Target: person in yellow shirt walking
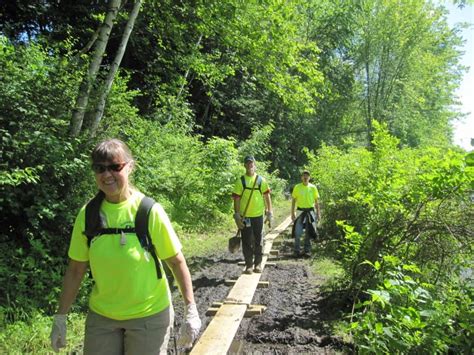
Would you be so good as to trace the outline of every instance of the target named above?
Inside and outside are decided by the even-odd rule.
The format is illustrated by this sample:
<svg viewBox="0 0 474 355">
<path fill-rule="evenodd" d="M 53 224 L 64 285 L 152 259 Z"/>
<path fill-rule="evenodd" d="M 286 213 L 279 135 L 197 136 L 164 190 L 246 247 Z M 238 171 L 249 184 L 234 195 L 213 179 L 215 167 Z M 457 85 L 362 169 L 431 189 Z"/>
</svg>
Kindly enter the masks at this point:
<svg viewBox="0 0 474 355">
<path fill-rule="evenodd" d="M 310 182 L 310 172 L 306 170 L 302 173 L 301 182 L 293 187 L 292 196 L 291 216 L 293 223 L 293 235 L 295 239 L 294 250 L 294 254 L 297 258 L 300 255 L 301 236 L 306 229 L 304 245 L 304 255 L 309 257 L 311 254 L 311 234 L 317 234 L 316 226 L 321 217 L 319 202 L 319 194 L 316 186 Z M 299 214 L 297 217 L 295 207 Z"/>
<path fill-rule="evenodd" d="M 163 207 L 145 196 L 130 184 L 129 177 L 134 168 L 134 160 L 128 147 L 119 139 L 110 139 L 97 144 L 92 153 L 92 168 L 99 192 L 89 203 L 82 207 L 76 218 L 69 248 L 69 262 L 64 278 L 57 314 L 54 315 L 51 336 L 51 345 L 54 351 L 66 346 L 66 325 L 67 316 L 88 268 L 95 282 L 89 300 L 89 310 L 85 325 L 84 354 L 166 354 L 174 317 L 170 289 L 160 261 L 166 262 L 173 273 L 185 302 L 185 319 L 181 333 L 181 342 L 185 348 L 190 347 L 199 334 L 201 323 L 194 298 L 191 276 L 182 252 L 182 246 Z M 143 200 L 149 201 L 148 208 L 144 208 Z"/>
<path fill-rule="evenodd" d="M 234 219 L 238 227 L 241 231 L 242 243 L 242 250 L 246 264 L 244 272 L 247 274 L 258 273 L 262 272 L 261 265 L 263 254 L 263 237 L 264 215 L 265 215 L 270 227 L 272 221 L 273 213 L 269 186 L 265 178 L 256 174 L 256 164 L 253 156 L 246 156 L 244 160 L 244 165 L 247 173 L 239 178 L 236 182 L 233 189 L 232 195 L 234 202 Z"/>
</svg>

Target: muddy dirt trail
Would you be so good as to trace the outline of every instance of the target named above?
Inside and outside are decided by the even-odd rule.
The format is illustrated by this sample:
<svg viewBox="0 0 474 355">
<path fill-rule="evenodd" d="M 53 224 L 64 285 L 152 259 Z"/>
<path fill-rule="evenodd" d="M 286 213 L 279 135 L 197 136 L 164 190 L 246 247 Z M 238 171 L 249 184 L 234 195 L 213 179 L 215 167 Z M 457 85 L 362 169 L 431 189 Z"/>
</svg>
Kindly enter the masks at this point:
<svg viewBox="0 0 474 355">
<path fill-rule="evenodd" d="M 311 259 L 292 258 L 292 245 L 289 235 L 290 231 L 286 230 L 278 239 L 283 241 L 280 246 L 274 248 L 280 251 L 279 256 L 271 260 L 276 262 L 276 266 L 266 266 L 260 281 L 269 281 L 269 288 L 258 289 L 254 296 L 252 303 L 267 306 L 262 315 L 244 318 L 235 337 L 229 353 L 242 354 L 341 354 L 349 352 L 338 338 L 332 334 L 331 322 L 340 316 L 339 311 L 331 306 L 330 297 L 324 296 L 320 289 L 325 280 L 322 276 L 311 271 Z M 232 287 L 224 284 L 225 279 L 237 279 L 244 268 L 236 263 L 243 260 L 241 253 L 231 254 L 225 251 L 210 257 L 191 260 L 196 301 L 203 321 L 202 332 L 213 318 L 204 315 L 213 302 L 223 302 Z M 175 303 L 178 325 L 182 318 L 181 301 Z M 169 347 L 170 353 L 174 353 L 172 340 Z"/>
</svg>

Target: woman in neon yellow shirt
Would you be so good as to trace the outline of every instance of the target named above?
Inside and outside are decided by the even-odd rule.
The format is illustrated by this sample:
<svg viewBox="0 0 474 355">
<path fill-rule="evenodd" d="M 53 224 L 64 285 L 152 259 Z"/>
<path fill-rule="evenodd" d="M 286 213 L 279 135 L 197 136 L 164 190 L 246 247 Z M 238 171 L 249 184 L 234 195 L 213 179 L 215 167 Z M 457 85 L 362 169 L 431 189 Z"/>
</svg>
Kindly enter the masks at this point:
<svg viewBox="0 0 474 355">
<path fill-rule="evenodd" d="M 68 254 L 70 259 L 65 275 L 57 313 L 54 317 L 51 341 L 53 349 L 57 351 L 66 345 L 66 317 L 75 298 L 88 267 L 90 266 L 95 283 L 89 300 L 89 311 L 86 321 L 84 345 L 84 354 L 165 354 L 174 318 L 170 289 L 166 277 L 156 277 L 162 274 L 161 263 L 156 264 L 143 247 L 133 228 L 138 208 L 144 195 L 130 185 L 129 177 L 134 167 L 133 157 L 127 146 L 119 139 L 111 139 L 98 144 L 92 152 L 92 167 L 95 174 L 96 183 L 104 198 L 100 205 L 100 215 L 106 226 L 103 233 L 90 240 L 86 236 L 86 205 L 80 210 L 74 225 Z M 183 344 L 190 347 L 199 334 L 201 323 L 195 303 L 190 273 L 181 250 L 181 245 L 167 215 L 159 203 L 155 203 L 148 214 L 148 229 L 154 256 L 166 262 L 172 271 L 185 302 L 185 323 L 182 329 Z"/>
</svg>

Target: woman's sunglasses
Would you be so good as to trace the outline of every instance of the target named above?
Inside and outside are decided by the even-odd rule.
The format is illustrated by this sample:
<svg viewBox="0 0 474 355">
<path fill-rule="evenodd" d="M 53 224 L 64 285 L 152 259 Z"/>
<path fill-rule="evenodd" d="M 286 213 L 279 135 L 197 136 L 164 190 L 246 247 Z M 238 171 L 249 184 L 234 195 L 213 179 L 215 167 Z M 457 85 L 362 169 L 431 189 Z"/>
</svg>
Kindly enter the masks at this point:
<svg viewBox="0 0 474 355">
<path fill-rule="evenodd" d="M 96 163 L 92 164 L 92 170 L 96 173 L 103 173 L 108 170 L 108 171 L 115 172 L 119 172 L 129 163 L 127 162 L 123 163 L 120 163 L 107 165 L 101 164 Z"/>
</svg>

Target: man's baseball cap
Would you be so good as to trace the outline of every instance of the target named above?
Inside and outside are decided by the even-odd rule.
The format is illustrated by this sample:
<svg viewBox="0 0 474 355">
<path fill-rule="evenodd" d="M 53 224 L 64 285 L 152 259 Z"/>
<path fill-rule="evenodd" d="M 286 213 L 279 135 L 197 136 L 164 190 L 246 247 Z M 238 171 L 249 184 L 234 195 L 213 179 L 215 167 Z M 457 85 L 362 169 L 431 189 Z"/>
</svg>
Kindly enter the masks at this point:
<svg viewBox="0 0 474 355">
<path fill-rule="evenodd" d="M 244 159 L 244 163 L 250 162 L 251 161 L 255 162 L 255 158 L 253 156 L 249 155 L 250 156 L 246 156 Z"/>
<path fill-rule="evenodd" d="M 311 175 L 309 171 L 310 170 L 303 170 L 302 172 L 302 176 L 303 175 L 307 174 L 305 175 Z"/>
</svg>

